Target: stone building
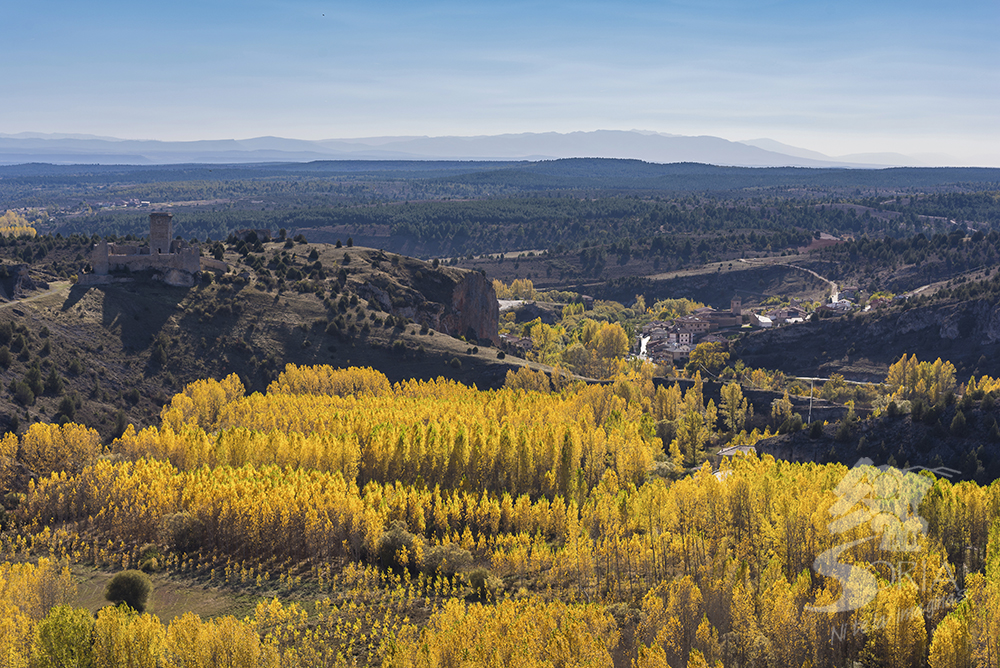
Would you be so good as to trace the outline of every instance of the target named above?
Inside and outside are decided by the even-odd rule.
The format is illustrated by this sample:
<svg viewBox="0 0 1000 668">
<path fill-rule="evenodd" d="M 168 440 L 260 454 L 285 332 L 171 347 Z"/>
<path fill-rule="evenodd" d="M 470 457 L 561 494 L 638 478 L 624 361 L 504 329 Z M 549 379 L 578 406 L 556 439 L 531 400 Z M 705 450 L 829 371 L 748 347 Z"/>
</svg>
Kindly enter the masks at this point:
<svg viewBox="0 0 1000 668">
<path fill-rule="evenodd" d="M 120 275 L 140 272 L 150 272 L 151 278 L 176 286 L 190 286 L 194 284 L 195 276 L 201 267 L 199 250 L 178 239 L 173 239 L 172 213 L 155 212 L 150 214 L 150 240 L 147 246 L 119 244 L 102 241 L 94 245 L 91 256 L 93 273 L 82 275 L 79 280 L 82 285 L 111 283 L 128 277 Z"/>
</svg>

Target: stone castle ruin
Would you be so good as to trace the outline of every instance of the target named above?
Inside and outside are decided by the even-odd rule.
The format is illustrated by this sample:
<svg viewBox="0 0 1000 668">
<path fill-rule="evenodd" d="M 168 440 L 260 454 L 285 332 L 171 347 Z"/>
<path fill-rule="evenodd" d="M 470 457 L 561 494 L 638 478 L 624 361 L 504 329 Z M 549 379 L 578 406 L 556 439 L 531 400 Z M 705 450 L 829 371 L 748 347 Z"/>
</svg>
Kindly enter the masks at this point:
<svg viewBox="0 0 1000 668">
<path fill-rule="evenodd" d="M 127 275 L 139 272 L 149 273 L 151 278 L 175 286 L 192 286 L 201 267 L 200 254 L 198 249 L 190 246 L 182 239 L 173 239 L 172 213 L 155 212 L 150 214 L 150 237 L 148 246 L 118 244 L 101 241 L 95 245 L 91 255 L 93 273 L 80 276 L 80 283 L 85 285 L 106 284 L 132 279 Z"/>
</svg>

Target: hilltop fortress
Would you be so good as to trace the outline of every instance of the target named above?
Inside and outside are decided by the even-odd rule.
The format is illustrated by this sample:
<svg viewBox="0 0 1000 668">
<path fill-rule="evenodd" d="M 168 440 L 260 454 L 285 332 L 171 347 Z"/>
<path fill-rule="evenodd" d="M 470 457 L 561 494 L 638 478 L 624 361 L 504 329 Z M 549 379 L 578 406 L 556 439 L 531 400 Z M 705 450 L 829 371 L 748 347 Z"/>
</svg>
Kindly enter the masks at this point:
<svg viewBox="0 0 1000 668">
<path fill-rule="evenodd" d="M 149 272 L 152 279 L 176 286 L 193 286 L 195 281 L 195 274 L 201 270 L 200 251 L 180 239 L 173 239 L 172 213 L 155 212 L 150 214 L 150 238 L 148 246 L 116 244 L 103 241 L 95 244 L 91 257 L 93 273 L 80 276 L 80 283 L 86 285 L 107 284 L 131 279 L 126 275 L 138 272 Z"/>
</svg>

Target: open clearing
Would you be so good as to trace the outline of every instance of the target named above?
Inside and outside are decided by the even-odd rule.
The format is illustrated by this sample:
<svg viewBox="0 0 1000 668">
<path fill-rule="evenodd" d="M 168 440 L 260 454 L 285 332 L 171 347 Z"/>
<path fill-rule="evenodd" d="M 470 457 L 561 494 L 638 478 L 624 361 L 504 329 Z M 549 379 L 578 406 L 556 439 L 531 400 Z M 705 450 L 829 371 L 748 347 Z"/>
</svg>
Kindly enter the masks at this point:
<svg viewBox="0 0 1000 668">
<path fill-rule="evenodd" d="M 154 573 L 151 577 L 154 587 L 146 610 L 156 615 L 165 623 L 188 612 L 193 612 L 204 618 L 231 615 L 241 618 L 252 612 L 256 602 L 256 598 L 242 594 L 236 594 L 190 580 Z M 109 604 L 104 595 L 105 587 L 116 573 L 77 565 L 71 569 L 78 585 L 77 596 L 73 604 L 95 612 Z"/>
</svg>

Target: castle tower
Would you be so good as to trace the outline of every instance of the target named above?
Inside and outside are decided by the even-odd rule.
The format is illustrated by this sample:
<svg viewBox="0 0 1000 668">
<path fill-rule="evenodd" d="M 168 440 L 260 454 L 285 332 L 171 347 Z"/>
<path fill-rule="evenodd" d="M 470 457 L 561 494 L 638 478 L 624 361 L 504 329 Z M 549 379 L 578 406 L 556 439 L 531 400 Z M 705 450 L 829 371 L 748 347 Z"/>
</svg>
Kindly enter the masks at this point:
<svg viewBox="0 0 1000 668">
<path fill-rule="evenodd" d="M 95 244 L 92 253 L 92 261 L 93 273 L 99 275 L 107 275 L 109 272 L 109 244 L 105 239 Z"/>
<path fill-rule="evenodd" d="M 150 250 L 151 254 L 167 254 L 171 252 L 170 246 L 173 235 L 172 232 L 172 214 L 164 212 L 156 212 L 150 214 Z"/>
<path fill-rule="evenodd" d="M 731 301 L 731 312 L 733 316 L 737 316 L 742 317 L 741 304 L 741 299 L 738 295 L 734 295 Z"/>
</svg>

